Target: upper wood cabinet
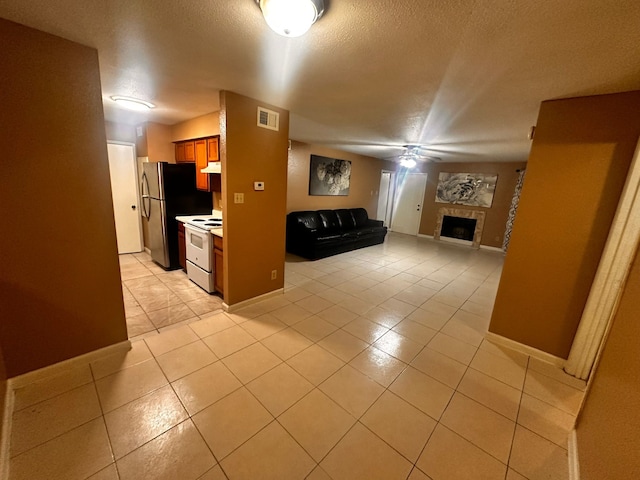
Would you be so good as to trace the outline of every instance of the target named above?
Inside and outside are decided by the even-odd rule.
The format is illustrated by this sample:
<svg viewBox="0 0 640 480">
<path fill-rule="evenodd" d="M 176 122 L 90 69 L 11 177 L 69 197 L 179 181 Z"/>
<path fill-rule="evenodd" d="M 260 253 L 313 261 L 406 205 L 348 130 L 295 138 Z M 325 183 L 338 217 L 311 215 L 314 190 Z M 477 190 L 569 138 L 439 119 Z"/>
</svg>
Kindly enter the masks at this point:
<svg viewBox="0 0 640 480">
<path fill-rule="evenodd" d="M 195 163 L 196 173 L 196 185 L 199 190 L 208 191 L 216 190 L 220 192 L 221 186 L 220 175 L 213 175 L 205 173 L 201 173 L 201 169 L 205 168 L 209 162 L 213 162 L 220 161 L 219 150 L 219 136 L 175 142 L 175 159 L 177 163 Z"/>
<path fill-rule="evenodd" d="M 175 159 L 177 163 L 191 163 L 195 162 L 195 141 L 184 141 L 182 142 L 175 142 Z"/>
<path fill-rule="evenodd" d="M 196 186 L 198 190 L 210 191 L 209 174 L 203 173 L 200 171 L 207 166 L 207 141 L 204 139 L 194 141 L 195 147 L 196 180 Z"/>
<path fill-rule="evenodd" d="M 207 158 L 208 162 L 214 162 L 220 160 L 219 155 L 219 138 L 217 137 L 207 138 Z"/>
</svg>

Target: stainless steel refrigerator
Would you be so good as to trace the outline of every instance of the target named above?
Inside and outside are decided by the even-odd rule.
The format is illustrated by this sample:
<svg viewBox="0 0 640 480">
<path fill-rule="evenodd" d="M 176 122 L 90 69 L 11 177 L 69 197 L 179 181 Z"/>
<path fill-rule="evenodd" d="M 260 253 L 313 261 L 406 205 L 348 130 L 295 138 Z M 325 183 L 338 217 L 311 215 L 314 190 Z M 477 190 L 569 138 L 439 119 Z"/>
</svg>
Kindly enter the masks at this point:
<svg viewBox="0 0 640 480">
<path fill-rule="evenodd" d="M 179 269 L 178 234 L 178 223 L 174 217 L 180 215 L 211 214 L 212 208 L 212 193 L 197 190 L 195 164 L 172 164 L 164 162 L 149 162 L 143 164 L 143 171 L 141 189 L 142 216 L 148 219 L 148 245 L 153 260 L 166 269 Z"/>
</svg>

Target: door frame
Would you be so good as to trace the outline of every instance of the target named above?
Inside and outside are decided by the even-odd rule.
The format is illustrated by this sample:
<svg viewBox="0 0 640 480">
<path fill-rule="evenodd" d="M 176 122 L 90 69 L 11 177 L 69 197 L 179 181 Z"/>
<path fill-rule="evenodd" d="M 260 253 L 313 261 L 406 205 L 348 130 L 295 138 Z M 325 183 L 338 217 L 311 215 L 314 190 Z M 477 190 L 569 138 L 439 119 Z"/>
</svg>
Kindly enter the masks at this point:
<svg viewBox="0 0 640 480">
<path fill-rule="evenodd" d="M 569 374 L 589 381 L 588 389 L 590 385 L 605 344 L 631 267 L 640 243 L 640 139 L 639 139 L 608 237 L 570 352 L 569 357 L 563 369 Z"/>
<path fill-rule="evenodd" d="M 386 225 L 384 226 L 390 227 L 392 221 L 394 201 L 395 201 L 396 179 L 396 171 L 389 170 L 383 169 L 380 175 L 380 184 L 383 176 L 386 173 L 390 174 L 389 185 L 387 196 L 387 200 L 385 208 L 385 219 L 382 219 L 384 223 L 386 218 Z M 381 191 L 379 188 L 378 193 L 378 197 L 380 199 Z M 378 205 L 378 209 L 379 211 L 379 203 Z"/>
<path fill-rule="evenodd" d="M 141 208 L 141 194 L 139 181 L 140 175 L 138 168 L 138 160 L 136 147 L 136 143 L 112 140 L 107 140 L 107 150 L 109 144 L 127 146 L 132 147 L 133 160 L 133 166 L 135 173 L 135 191 L 137 203 L 136 208 L 138 229 L 140 241 L 140 252 L 144 251 L 144 239 L 142 223 Z M 113 186 L 111 186 L 112 195 L 113 197 Z M 115 224 L 115 211 L 114 213 L 114 226 Z M 136 253 L 135 251 L 130 253 Z"/>
</svg>

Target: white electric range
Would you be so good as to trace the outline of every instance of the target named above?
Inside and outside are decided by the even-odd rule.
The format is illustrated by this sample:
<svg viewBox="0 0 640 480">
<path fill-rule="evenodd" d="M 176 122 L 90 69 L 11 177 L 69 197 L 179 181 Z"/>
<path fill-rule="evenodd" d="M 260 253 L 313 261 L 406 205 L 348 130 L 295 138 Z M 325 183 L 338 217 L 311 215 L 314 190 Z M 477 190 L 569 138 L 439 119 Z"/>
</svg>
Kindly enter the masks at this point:
<svg viewBox="0 0 640 480">
<path fill-rule="evenodd" d="M 187 262 L 187 274 L 188 278 L 209 293 L 215 292 L 214 283 L 214 264 L 212 242 L 212 230 L 221 228 L 223 224 L 222 219 L 217 217 L 202 215 L 196 215 L 192 216 L 177 216 L 176 220 L 184 223 L 185 227 L 186 258 Z"/>
</svg>

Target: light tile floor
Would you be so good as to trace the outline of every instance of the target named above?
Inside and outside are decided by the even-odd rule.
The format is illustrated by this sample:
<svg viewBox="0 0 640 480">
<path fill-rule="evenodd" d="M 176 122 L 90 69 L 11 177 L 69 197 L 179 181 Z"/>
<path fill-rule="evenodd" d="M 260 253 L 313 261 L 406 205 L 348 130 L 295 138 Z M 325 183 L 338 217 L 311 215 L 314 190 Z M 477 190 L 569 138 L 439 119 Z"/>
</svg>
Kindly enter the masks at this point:
<svg viewBox="0 0 640 480">
<path fill-rule="evenodd" d="M 484 339 L 501 270 L 503 255 L 390 233 L 385 244 L 313 262 L 287 258 L 285 293 L 228 315 L 219 310 L 220 301 L 190 284 L 182 272 L 163 272 L 144 254 L 124 256 L 121 263 L 132 350 L 66 371 L 16 391 L 11 444 L 10 479 L 186 479 L 378 479 L 445 480 L 468 479 L 568 479 L 566 439 L 583 395 L 584 384 L 545 363 L 494 345 Z"/>
</svg>

